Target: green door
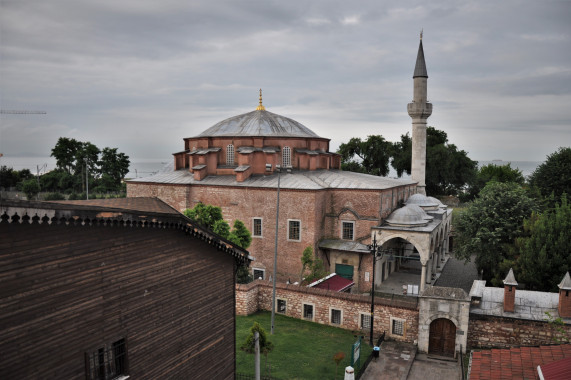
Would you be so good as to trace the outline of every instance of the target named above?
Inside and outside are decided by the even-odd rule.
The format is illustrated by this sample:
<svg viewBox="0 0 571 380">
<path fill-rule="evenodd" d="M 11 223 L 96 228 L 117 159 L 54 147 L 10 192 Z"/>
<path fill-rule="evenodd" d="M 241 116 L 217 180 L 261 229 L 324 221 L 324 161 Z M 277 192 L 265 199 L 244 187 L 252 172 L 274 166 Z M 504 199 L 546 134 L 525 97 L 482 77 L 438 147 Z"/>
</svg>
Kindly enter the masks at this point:
<svg viewBox="0 0 571 380">
<path fill-rule="evenodd" d="M 350 265 L 339 264 L 335 264 L 335 273 L 341 276 L 350 280 L 353 280 L 353 273 L 354 267 Z"/>
</svg>

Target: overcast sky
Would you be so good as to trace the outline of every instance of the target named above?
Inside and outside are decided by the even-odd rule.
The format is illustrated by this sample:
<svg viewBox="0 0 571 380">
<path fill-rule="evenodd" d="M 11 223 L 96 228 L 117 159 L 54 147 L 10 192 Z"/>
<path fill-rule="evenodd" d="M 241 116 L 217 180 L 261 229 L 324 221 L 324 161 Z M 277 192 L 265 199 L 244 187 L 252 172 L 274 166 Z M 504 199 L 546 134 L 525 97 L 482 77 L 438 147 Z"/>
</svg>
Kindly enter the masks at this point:
<svg viewBox="0 0 571 380">
<path fill-rule="evenodd" d="M 256 109 L 259 87 L 267 110 L 296 120 L 320 135 L 331 139 L 331 151 L 351 138 L 379 134 L 394 142 L 411 129 L 411 120 L 405 109 L 412 98 L 412 78 L 421 28 L 428 75 L 428 98 L 433 104 L 433 112 L 427 123 L 448 133 L 449 140 L 477 160 L 522 160 L 541 161 L 560 146 L 571 146 L 571 1 L 486 1 L 318 1 L 90 0 L 1 0 L 0 69 L 1 106 L 2 110 L 46 110 L 46 115 L 1 115 L 0 152 L 8 156 L 46 156 L 61 136 L 92 142 L 99 147 L 117 147 L 132 158 L 169 159 L 172 153 L 184 149 L 182 138 L 194 136 L 221 120 Z"/>
</svg>

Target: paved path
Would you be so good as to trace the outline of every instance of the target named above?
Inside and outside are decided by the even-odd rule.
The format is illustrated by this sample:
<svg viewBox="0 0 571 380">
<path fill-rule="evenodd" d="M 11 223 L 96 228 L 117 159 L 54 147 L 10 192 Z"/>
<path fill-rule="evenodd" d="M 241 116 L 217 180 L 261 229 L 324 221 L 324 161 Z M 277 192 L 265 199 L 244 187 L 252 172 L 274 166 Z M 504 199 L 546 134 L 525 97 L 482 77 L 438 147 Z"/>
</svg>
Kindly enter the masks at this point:
<svg viewBox="0 0 571 380">
<path fill-rule="evenodd" d="M 380 355 L 377 360 L 370 363 L 366 371 L 361 378 L 363 380 L 452 380 L 461 379 L 461 372 L 459 364 L 455 361 L 440 360 L 429 358 L 424 354 L 417 353 L 417 347 L 413 344 L 398 342 L 387 342 L 382 342 Z"/>
</svg>

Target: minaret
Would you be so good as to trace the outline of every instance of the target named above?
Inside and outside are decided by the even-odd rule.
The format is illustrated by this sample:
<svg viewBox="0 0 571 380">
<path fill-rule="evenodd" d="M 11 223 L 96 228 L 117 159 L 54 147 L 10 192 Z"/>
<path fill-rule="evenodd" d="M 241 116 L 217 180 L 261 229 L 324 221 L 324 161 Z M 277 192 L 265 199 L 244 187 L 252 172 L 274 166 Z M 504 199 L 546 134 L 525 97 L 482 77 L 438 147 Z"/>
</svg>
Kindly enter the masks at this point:
<svg viewBox="0 0 571 380">
<path fill-rule="evenodd" d="M 414 94 L 413 101 L 407 105 L 407 110 L 409 115 L 412 119 L 412 164 L 411 173 L 412 180 L 418 182 L 417 188 L 417 192 L 426 195 L 425 187 L 426 157 L 426 121 L 432 112 L 432 104 L 427 102 L 427 73 L 423 50 L 422 39 L 422 31 L 420 37 L 420 41 L 415 68 L 413 76 L 414 88 Z"/>
</svg>

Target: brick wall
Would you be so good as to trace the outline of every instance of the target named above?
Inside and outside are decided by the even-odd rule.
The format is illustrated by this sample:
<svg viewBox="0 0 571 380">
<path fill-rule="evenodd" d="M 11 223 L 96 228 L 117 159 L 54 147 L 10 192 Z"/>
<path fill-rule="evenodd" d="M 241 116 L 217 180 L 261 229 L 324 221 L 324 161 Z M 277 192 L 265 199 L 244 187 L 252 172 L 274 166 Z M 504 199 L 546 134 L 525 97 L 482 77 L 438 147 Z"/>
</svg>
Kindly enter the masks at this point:
<svg viewBox="0 0 571 380">
<path fill-rule="evenodd" d="M 557 342 L 553 338 L 561 339 L 563 335 L 555 330 L 549 323 L 538 321 L 520 320 L 508 318 L 489 316 L 484 316 L 477 314 L 470 314 L 468 333 L 468 346 L 473 348 L 478 347 L 491 347 L 504 348 L 518 346 L 535 346 L 543 344 L 554 344 Z M 568 325 L 563 328 L 567 331 L 567 337 L 571 336 L 571 326 Z"/>
<path fill-rule="evenodd" d="M 361 314 L 370 315 L 371 301 L 369 296 L 335 292 L 292 285 L 276 284 L 276 300 L 286 300 L 286 315 L 294 318 L 303 319 L 303 304 L 313 305 L 314 316 L 313 321 L 318 323 L 336 326 L 350 330 L 361 330 Z M 380 298 L 375 298 L 374 335 L 387 331 L 387 337 L 397 340 L 413 342 L 418 338 L 418 311 L 416 305 L 403 305 L 388 304 L 387 300 Z M 256 281 L 246 285 L 236 285 L 236 315 L 248 315 L 260 310 L 271 311 L 272 293 L 272 285 L 266 281 Z M 390 330 L 391 317 L 405 321 L 405 336 L 393 335 Z M 330 323 L 331 308 L 342 311 L 341 325 Z M 369 329 L 362 333 L 368 335 Z"/>
</svg>

